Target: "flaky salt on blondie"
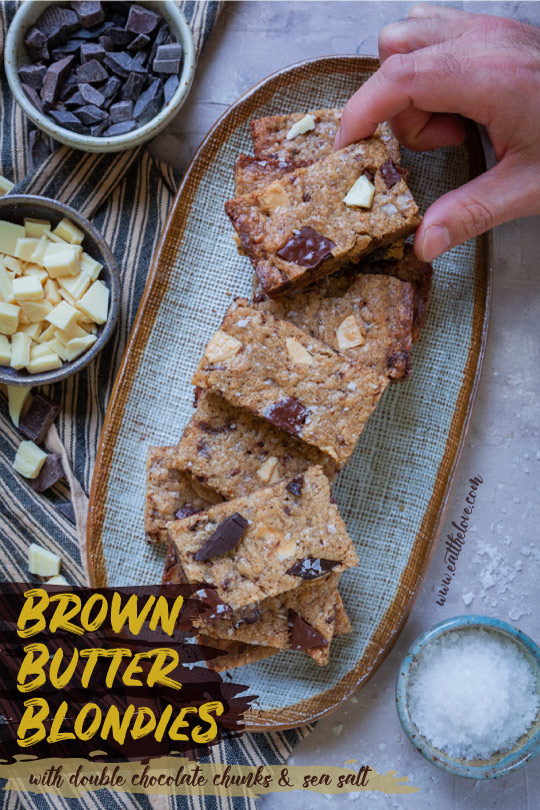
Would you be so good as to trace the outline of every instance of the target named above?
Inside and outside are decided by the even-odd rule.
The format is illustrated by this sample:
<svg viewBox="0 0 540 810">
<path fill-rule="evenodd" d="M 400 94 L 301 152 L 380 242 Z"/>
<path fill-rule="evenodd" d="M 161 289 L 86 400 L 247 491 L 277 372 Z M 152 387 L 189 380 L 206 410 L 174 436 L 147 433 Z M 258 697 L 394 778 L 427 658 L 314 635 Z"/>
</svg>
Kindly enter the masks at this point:
<svg viewBox="0 0 540 810">
<path fill-rule="evenodd" d="M 355 144 L 272 182 L 267 188 L 226 201 L 225 208 L 238 235 L 243 250 L 250 258 L 265 290 L 272 297 L 279 296 L 293 287 L 303 287 L 335 271 L 348 262 L 356 262 L 377 248 L 413 231 L 420 222 L 418 210 L 404 179 L 404 171 L 392 161 L 383 143 L 377 138 Z"/>
<path fill-rule="evenodd" d="M 248 496 L 213 506 L 202 515 L 168 523 L 169 535 L 183 573 L 189 582 L 202 584 L 202 591 L 211 590 L 218 601 L 214 608 L 215 617 L 219 618 L 227 612 L 258 603 L 265 599 L 295 589 L 304 582 L 331 573 L 339 573 L 359 563 L 356 552 L 336 507 L 332 502 L 329 482 L 320 467 L 312 467 L 306 473 L 287 482 L 280 482 L 257 491 Z"/>
<path fill-rule="evenodd" d="M 318 448 L 341 465 L 348 460 L 366 423 L 388 384 L 388 377 L 349 360 L 322 342 L 290 324 L 252 306 L 245 299 L 237 299 L 229 308 L 220 328 L 210 341 L 192 381 L 194 385 L 220 392 L 230 403 L 248 410 L 283 430 Z"/>
</svg>

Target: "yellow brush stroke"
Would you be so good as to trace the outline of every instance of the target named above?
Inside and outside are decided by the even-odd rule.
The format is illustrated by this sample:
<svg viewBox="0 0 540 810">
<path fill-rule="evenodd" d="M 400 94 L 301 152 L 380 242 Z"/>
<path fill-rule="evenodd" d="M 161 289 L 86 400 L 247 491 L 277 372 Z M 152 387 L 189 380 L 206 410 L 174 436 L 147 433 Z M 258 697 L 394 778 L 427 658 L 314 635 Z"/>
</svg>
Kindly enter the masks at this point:
<svg viewBox="0 0 540 810">
<path fill-rule="evenodd" d="M 357 770 L 332 766 L 256 766 L 195 763 L 185 758 L 174 756 L 165 756 L 152 760 L 144 765 L 140 762 L 110 763 L 96 762 L 85 759 L 21 761 L 8 765 L 0 765 L 0 778 L 8 780 L 3 790 L 22 791 L 28 793 L 42 793 L 70 798 L 79 798 L 92 791 L 102 789 L 94 785 L 105 770 L 109 775 L 114 771 L 125 780 L 123 786 L 102 784 L 103 788 L 120 793 L 133 793 L 149 795 L 232 796 L 254 798 L 276 792 L 289 792 L 300 789 L 309 790 L 313 792 L 337 795 L 362 791 L 374 791 L 385 794 L 409 794 L 418 792 L 419 788 L 402 782 L 407 777 L 398 777 L 369 770 L 366 785 L 354 784 L 354 780 L 362 776 L 361 767 Z M 169 787 L 165 784 L 134 785 L 132 781 L 134 776 L 140 776 L 145 768 L 148 777 L 164 782 L 167 777 L 179 780 L 181 775 L 193 776 L 193 769 L 197 768 L 206 781 L 203 785 L 183 784 L 173 784 Z M 57 769 L 54 773 L 59 773 L 63 784 L 31 784 L 29 776 L 40 779 L 51 773 L 51 768 Z M 83 787 L 71 784 L 69 779 L 80 767 L 84 776 L 93 779 L 94 784 Z M 215 785 L 214 780 L 221 782 L 225 776 L 244 784 Z M 340 776 L 343 782 L 348 776 L 352 783 L 338 787 Z M 304 784 L 306 778 L 315 777 L 315 783 Z M 260 783 L 267 777 L 270 781 L 266 787 Z M 254 776 L 259 773 L 259 783 L 254 782 Z M 287 776 L 287 784 L 282 779 L 284 772 Z"/>
</svg>

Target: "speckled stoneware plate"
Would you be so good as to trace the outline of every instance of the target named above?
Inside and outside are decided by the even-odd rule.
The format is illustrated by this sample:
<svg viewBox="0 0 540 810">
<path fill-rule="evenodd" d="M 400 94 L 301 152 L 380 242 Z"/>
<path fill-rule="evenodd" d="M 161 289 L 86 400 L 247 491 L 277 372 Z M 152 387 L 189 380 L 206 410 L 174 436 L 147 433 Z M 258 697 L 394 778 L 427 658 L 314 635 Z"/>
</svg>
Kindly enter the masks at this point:
<svg viewBox="0 0 540 810">
<path fill-rule="evenodd" d="M 426 325 L 413 352 L 413 375 L 407 382 L 391 385 L 369 421 L 351 461 L 335 485 L 335 498 L 359 551 L 360 566 L 342 576 L 340 590 L 354 630 L 333 642 L 329 665 L 320 668 L 302 653 L 285 652 L 234 672 L 234 677 L 259 696 L 258 707 L 245 718 L 250 729 L 286 728 L 314 720 L 333 710 L 367 681 L 393 646 L 409 613 L 427 567 L 443 518 L 469 421 L 480 372 L 486 336 L 490 285 L 490 252 L 488 239 L 482 238 L 459 247 L 437 260 Z M 222 116 L 201 145 L 180 188 L 154 261 L 128 348 L 115 387 L 104 426 L 90 499 L 88 551 L 92 584 L 123 586 L 161 581 L 164 552 L 144 543 L 143 515 L 146 446 L 176 443 L 192 412 L 192 388 L 189 381 L 210 336 L 215 332 L 233 295 L 250 295 L 252 274 L 250 261 L 238 256 L 222 203 L 233 194 L 233 166 L 238 153 L 251 151 L 249 120 L 265 115 L 341 105 L 377 69 L 377 61 L 369 57 L 347 56 L 312 59 L 268 77 L 242 97 Z M 464 146 L 422 155 L 404 152 L 403 163 L 410 171 L 410 186 L 422 210 L 445 191 L 465 182 L 486 167 L 479 135 L 472 129 Z"/>
</svg>

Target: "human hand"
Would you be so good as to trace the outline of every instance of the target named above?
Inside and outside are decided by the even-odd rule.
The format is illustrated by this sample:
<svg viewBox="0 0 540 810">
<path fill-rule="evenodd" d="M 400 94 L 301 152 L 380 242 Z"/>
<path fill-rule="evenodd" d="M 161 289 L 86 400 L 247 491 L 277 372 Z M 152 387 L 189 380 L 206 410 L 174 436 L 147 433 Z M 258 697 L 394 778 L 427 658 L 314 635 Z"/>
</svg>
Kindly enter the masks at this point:
<svg viewBox="0 0 540 810">
<path fill-rule="evenodd" d="M 344 109 L 334 148 L 340 148 L 372 135 L 378 123 L 388 120 L 400 142 L 409 149 L 422 151 L 460 144 L 466 136 L 461 115 L 484 125 L 490 137 L 498 163 L 487 172 L 439 198 L 427 211 L 415 237 L 415 252 L 423 261 L 430 261 L 448 249 L 511 219 L 540 213 L 540 29 L 510 19 L 466 13 L 444 6 L 416 4 L 410 10 L 408 19 L 385 26 L 379 37 L 380 69 L 353 95 Z"/>
</svg>

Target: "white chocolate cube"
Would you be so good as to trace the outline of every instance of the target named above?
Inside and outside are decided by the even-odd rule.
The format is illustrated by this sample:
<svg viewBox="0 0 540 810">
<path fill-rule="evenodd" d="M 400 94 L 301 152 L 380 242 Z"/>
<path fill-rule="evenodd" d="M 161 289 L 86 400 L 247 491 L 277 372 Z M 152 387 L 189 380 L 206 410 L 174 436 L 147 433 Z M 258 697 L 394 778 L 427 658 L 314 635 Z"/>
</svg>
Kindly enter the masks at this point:
<svg viewBox="0 0 540 810">
<path fill-rule="evenodd" d="M 60 359 L 64 361 L 72 359 L 68 355 L 66 346 L 60 342 L 57 338 L 53 337 L 43 344 L 49 347 L 51 351 L 58 355 Z"/>
<path fill-rule="evenodd" d="M 50 324 L 41 332 L 37 342 L 39 343 L 43 343 L 53 339 L 55 336 L 56 327 L 52 324 Z"/>
<path fill-rule="evenodd" d="M 92 335 L 86 335 L 86 337 L 74 338 L 68 342 L 66 348 L 67 360 L 71 362 L 92 346 L 96 341 L 96 336 Z"/>
<path fill-rule="evenodd" d="M 49 278 L 46 270 L 36 264 L 27 264 L 25 269 L 23 272 L 23 276 L 34 276 L 38 278 L 43 285 Z"/>
<path fill-rule="evenodd" d="M 53 307 L 45 298 L 35 301 L 21 301 L 20 305 L 22 312 L 28 320 L 29 323 L 38 323 L 45 319 L 48 314 L 52 311 Z"/>
<path fill-rule="evenodd" d="M 38 475 L 48 455 L 32 441 L 23 441 L 19 446 L 13 464 L 14 469 L 23 476 L 29 479 L 35 479 Z M 57 571 L 52 573 L 58 573 Z"/>
<path fill-rule="evenodd" d="M 33 253 L 36 250 L 39 240 L 35 238 L 24 237 L 16 239 L 15 252 L 15 257 L 20 259 L 22 261 L 30 261 Z"/>
<path fill-rule="evenodd" d="M 29 546 L 28 553 L 28 564 L 29 572 L 35 575 L 45 578 L 58 576 L 60 571 L 61 561 L 60 557 L 54 553 L 34 543 Z"/>
<path fill-rule="evenodd" d="M 10 181 L 6 178 L 0 175 L 0 196 L 3 196 L 11 191 L 14 186 L 14 183 Z"/>
<path fill-rule="evenodd" d="M 24 224 L 25 232 L 27 237 L 41 238 L 45 232 L 51 230 L 51 223 L 46 220 L 31 218 L 24 218 Z"/>
<path fill-rule="evenodd" d="M 66 579 L 61 575 L 57 575 L 47 580 L 46 585 L 50 585 L 65 586 L 70 587 Z"/>
<path fill-rule="evenodd" d="M 14 304 L 4 302 L 0 302 L 0 334 L 11 335 L 16 332 L 19 320 L 20 307 Z"/>
<path fill-rule="evenodd" d="M 88 333 L 83 329 L 79 323 L 74 323 L 69 329 L 63 330 L 56 330 L 54 336 L 61 342 L 65 345 L 72 339 L 77 338 L 85 337 Z"/>
<path fill-rule="evenodd" d="M 11 256 L 15 256 L 16 243 L 18 238 L 25 238 L 25 231 L 24 227 L 4 220 L 0 220 L 0 252 L 4 253 Z"/>
<path fill-rule="evenodd" d="M 287 141 L 296 138 L 299 134 L 303 134 L 311 130 L 315 129 L 315 119 L 312 115 L 308 113 L 291 127 L 287 133 L 286 137 Z"/>
<path fill-rule="evenodd" d="M 63 301 L 56 305 L 46 317 L 45 319 L 56 326 L 59 329 L 64 330 L 68 329 L 76 323 L 79 314 L 77 310 L 65 301 Z"/>
<path fill-rule="evenodd" d="M 45 282 L 44 287 L 44 293 L 46 298 L 50 303 L 54 305 L 58 303 L 62 300 L 59 291 L 59 287 L 57 282 L 53 279 L 48 278 Z"/>
<path fill-rule="evenodd" d="M 72 276 L 61 278 L 58 281 L 59 287 L 68 293 L 75 300 L 79 300 L 89 287 L 91 280 L 87 273 L 82 272 L 72 278 Z"/>
<path fill-rule="evenodd" d="M 11 386 L 7 385 L 8 397 L 8 404 L 10 417 L 14 425 L 18 428 L 20 420 L 20 416 L 30 394 L 31 387 L 19 386 Z"/>
<path fill-rule="evenodd" d="M 30 257 L 30 261 L 34 262 L 39 265 L 43 267 L 43 261 L 46 250 L 50 243 L 44 234 L 38 241 L 35 249 Z"/>
<path fill-rule="evenodd" d="M 13 272 L 17 275 L 22 274 L 23 266 L 19 259 L 12 256 L 7 255 L 2 258 L 7 269 Z"/>
<path fill-rule="evenodd" d="M 98 324 L 102 324 L 106 322 L 108 313 L 109 291 L 106 285 L 100 281 L 95 281 L 92 285 L 77 303 L 78 308 L 92 320 Z"/>
<path fill-rule="evenodd" d="M 43 258 L 43 265 L 51 278 L 58 278 L 66 276 L 76 276 L 80 271 L 80 256 L 82 252 L 81 247 L 74 245 L 63 245 L 59 246 L 50 244 L 45 251 Z"/>
<path fill-rule="evenodd" d="M 1 261 L 0 262 L 0 296 L 3 301 L 9 303 L 13 303 L 15 300 L 13 293 L 12 282 L 12 277 Z"/>
<path fill-rule="evenodd" d="M 84 233 L 68 219 L 64 218 L 57 226 L 52 233 L 60 237 L 70 244 L 75 244 L 80 245 L 84 238 Z"/>
<path fill-rule="evenodd" d="M 0 333 L 0 367 L 9 367 L 11 360 L 11 345 L 9 339 L 4 335 Z"/>
<path fill-rule="evenodd" d="M 42 330 L 41 322 L 36 322 L 22 325 L 19 323 L 18 331 L 29 335 L 33 341 L 38 341 L 40 335 Z"/>
<path fill-rule="evenodd" d="M 12 349 L 10 366 L 18 371 L 23 368 L 30 362 L 30 351 L 32 343 L 32 338 L 23 332 L 17 332 L 12 336 L 11 345 Z"/>
<path fill-rule="evenodd" d="M 31 348 L 30 361 L 26 368 L 28 372 L 32 374 L 45 372 L 57 369 L 62 367 L 62 362 L 58 355 L 53 350 L 45 343 Z"/>
<path fill-rule="evenodd" d="M 368 209 L 372 208 L 375 189 L 375 187 L 365 174 L 362 174 L 348 192 L 343 201 L 348 207 L 360 207 Z"/>
<path fill-rule="evenodd" d="M 17 302 L 26 301 L 33 301 L 41 299 L 44 297 L 44 291 L 40 280 L 38 277 L 30 275 L 31 276 L 26 276 L 16 277 L 13 281 L 13 294 Z"/>
<path fill-rule="evenodd" d="M 82 255 L 81 266 L 81 270 L 88 274 L 92 281 L 96 281 L 103 267 L 102 264 L 85 252 L 84 251 Z"/>
</svg>

